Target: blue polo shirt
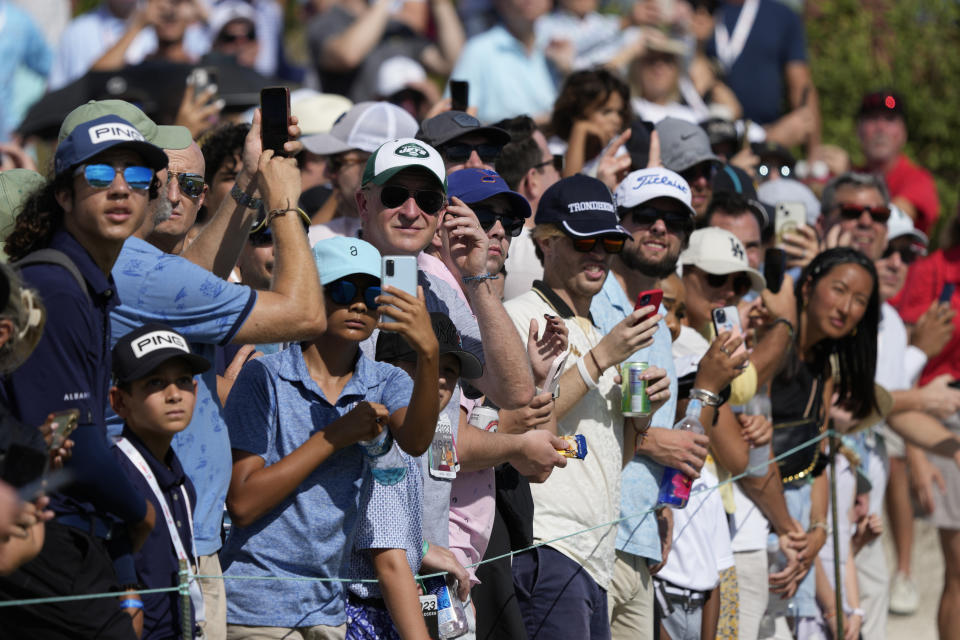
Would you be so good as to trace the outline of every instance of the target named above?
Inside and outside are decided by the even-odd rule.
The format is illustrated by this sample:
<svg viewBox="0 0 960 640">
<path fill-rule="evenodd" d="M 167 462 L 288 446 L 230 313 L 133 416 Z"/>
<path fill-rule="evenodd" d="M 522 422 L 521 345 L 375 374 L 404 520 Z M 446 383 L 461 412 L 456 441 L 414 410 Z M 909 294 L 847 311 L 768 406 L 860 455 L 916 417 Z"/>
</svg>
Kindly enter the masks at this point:
<svg viewBox="0 0 960 640">
<path fill-rule="evenodd" d="M 49 247 L 61 251 L 72 260 L 85 280 L 86 294 L 64 267 L 53 264 L 26 265 L 21 271 L 24 283 L 38 291 L 46 308 L 47 318 L 41 339 L 31 355 L 16 371 L 3 378 L 0 388 L 3 402 L 15 417 L 28 426 L 42 424 L 49 413 L 75 408 L 80 410 L 79 426 L 71 437 L 75 444 L 73 454 L 65 465 L 77 475 L 73 486 L 51 496 L 51 508 L 59 515 L 103 516 L 110 513 L 127 522 L 138 522 L 146 515 L 145 500 L 129 481 L 109 451 L 103 412 L 108 403 L 111 366 L 109 313 L 119 303 L 114 281 L 103 273 L 83 246 L 69 233 L 61 229 L 53 234 Z"/>
<path fill-rule="evenodd" d="M 385 405 L 390 414 L 408 405 L 414 387 L 411 378 L 399 368 L 358 355 L 353 374 L 338 398 L 328 399 L 310 375 L 298 343 L 283 351 L 253 360 L 245 364 L 230 393 L 224 412 L 233 448 L 260 456 L 267 466 L 275 464 L 304 444 L 312 434 L 349 412 L 354 404 L 365 400 Z M 357 523 L 364 468 L 363 454 L 359 446 L 348 446 L 334 453 L 308 476 L 298 489 L 248 527 L 233 526 L 220 554 L 224 576 L 309 577 L 345 577 Z M 226 580 L 228 623 L 253 626 L 302 627 L 343 624 L 345 620 L 343 583 L 264 580 Z"/>
<path fill-rule="evenodd" d="M 477 118 L 484 122 L 493 122 L 523 114 L 534 116 L 550 113 L 557 95 L 557 83 L 551 72 L 544 54 L 537 46 L 530 51 L 500 24 L 467 41 L 451 75 L 451 79 L 468 81 L 471 86 L 471 101 L 478 109 Z"/>
<path fill-rule="evenodd" d="M 648 457 L 637 455 L 623 468 L 621 479 L 621 517 L 631 516 L 648 510 L 655 506 L 663 467 Z M 672 353 L 672 338 L 665 321 L 661 319 L 651 347 L 639 350 L 626 360 L 644 362 L 665 369 L 670 379 L 670 398 L 652 417 L 650 426 L 671 429 L 674 423 L 678 389 Z M 656 520 L 652 512 L 643 516 L 622 521 L 618 526 L 616 545 L 618 550 L 659 562 L 661 558 L 659 535 Z M 592 299 L 590 311 L 601 332 L 606 334 L 634 310 L 634 302 L 629 300 L 614 274 L 609 272 L 601 292 Z M 659 311 L 664 317 L 666 313 L 662 306 Z"/>
<path fill-rule="evenodd" d="M 176 586 L 179 582 L 179 564 L 161 506 L 144 477 L 126 455 L 115 445 L 113 453 L 129 479 L 152 504 L 157 515 L 156 525 L 139 551 L 133 554 L 137 582 L 149 589 Z M 174 519 L 181 540 L 188 555 L 192 553 L 191 548 L 193 536 L 189 526 L 188 507 L 184 502 L 182 487 L 186 489 L 191 505 L 196 504 L 196 493 L 192 484 L 186 475 L 175 452 L 170 448 L 164 461 L 159 461 L 133 431 L 125 425 L 121 433 L 141 454 L 154 475 Z M 180 597 L 177 592 L 143 594 L 144 615 L 143 640 L 157 640 L 181 638 L 181 622 Z"/>
<path fill-rule="evenodd" d="M 159 322 L 172 327 L 189 341 L 194 352 L 214 363 L 216 345 L 227 345 L 246 320 L 256 301 L 256 292 L 246 286 L 228 282 L 180 256 L 165 253 L 142 239 L 131 237 L 126 241 L 112 272 L 123 302 L 110 312 L 114 341 L 146 323 Z M 211 369 L 201 375 L 193 417 L 189 427 L 174 437 L 173 447 L 198 492 L 194 525 L 198 554 L 205 555 L 215 554 L 221 545 L 221 528 L 223 508 L 232 468 L 230 441 L 217 394 L 216 371 Z M 110 411 L 109 428 L 112 435 L 118 434 L 123 422 Z"/>
</svg>

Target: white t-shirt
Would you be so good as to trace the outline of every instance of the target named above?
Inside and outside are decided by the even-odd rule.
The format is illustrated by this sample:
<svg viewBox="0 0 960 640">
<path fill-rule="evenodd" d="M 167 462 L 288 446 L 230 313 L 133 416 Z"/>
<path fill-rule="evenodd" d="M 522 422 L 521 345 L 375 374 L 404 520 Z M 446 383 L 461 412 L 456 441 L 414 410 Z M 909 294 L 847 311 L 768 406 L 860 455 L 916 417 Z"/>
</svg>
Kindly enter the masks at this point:
<svg viewBox="0 0 960 640">
<path fill-rule="evenodd" d="M 600 378 L 597 389 L 588 391 L 558 424 L 558 435 L 580 434 L 585 436 L 589 454 L 582 460 L 570 460 L 566 468 L 555 470 L 545 483 L 529 485 L 535 505 L 533 521 L 533 537 L 537 543 L 565 536 L 572 536 L 549 545 L 582 565 L 599 586 L 607 590 L 612 579 L 615 558 L 616 524 L 582 533 L 577 532 L 619 519 L 623 440 L 623 423 L 620 386 L 614 383 L 616 368 L 610 367 Z M 528 292 L 505 303 L 505 307 L 521 337 L 526 340 L 531 317 L 541 322 L 545 313 L 557 315 L 557 310 L 535 291 Z M 578 360 L 599 342 L 603 335 L 585 317 L 563 318 L 569 331 L 569 355 L 564 370 L 575 368 Z"/>
<path fill-rule="evenodd" d="M 700 120 L 692 108 L 677 102 L 673 102 L 663 105 L 652 102 L 639 97 L 634 97 L 631 102 L 634 111 L 640 119 L 656 124 L 656 123 L 665 118 L 670 117 L 677 118 L 693 124 L 698 124 Z"/>
<path fill-rule="evenodd" d="M 700 477 L 693 484 L 689 501 L 685 509 L 672 509 L 674 518 L 672 545 L 666 564 L 656 576 L 680 587 L 698 591 L 710 591 L 719 584 L 720 572 L 734 566 L 734 561 L 726 515 L 719 492 L 715 488 L 719 482 L 716 477 L 704 467 Z"/>
<path fill-rule="evenodd" d="M 504 287 L 504 300 L 509 300 L 531 290 L 533 281 L 543 279 L 543 267 L 536 255 L 534 243 L 531 236 L 531 229 L 523 228 L 519 236 L 513 239 L 510 244 L 507 258 L 505 262 L 506 276 Z"/>
</svg>

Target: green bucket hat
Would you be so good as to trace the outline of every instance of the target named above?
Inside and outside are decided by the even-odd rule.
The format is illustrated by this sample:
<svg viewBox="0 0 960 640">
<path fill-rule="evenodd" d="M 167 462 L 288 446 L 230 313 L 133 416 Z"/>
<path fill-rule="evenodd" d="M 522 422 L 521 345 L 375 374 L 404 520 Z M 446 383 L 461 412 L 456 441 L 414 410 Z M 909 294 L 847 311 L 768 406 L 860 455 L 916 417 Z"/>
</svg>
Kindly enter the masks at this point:
<svg viewBox="0 0 960 640">
<path fill-rule="evenodd" d="M 107 100 L 93 100 L 76 108 L 66 117 L 61 126 L 58 138 L 58 143 L 63 141 L 77 125 L 108 115 L 119 116 L 134 126 L 144 137 L 149 142 L 161 148 L 174 150 L 187 148 L 193 141 L 189 129 L 181 126 L 170 126 L 158 125 L 136 106 L 123 100 L 111 99 Z"/>
<path fill-rule="evenodd" d="M 26 169 L 11 169 L 0 173 L 0 261 L 6 262 L 5 241 L 14 228 L 16 219 L 29 196 L 46 184 L 47 180 L 37 172 Z"/>
</svg>

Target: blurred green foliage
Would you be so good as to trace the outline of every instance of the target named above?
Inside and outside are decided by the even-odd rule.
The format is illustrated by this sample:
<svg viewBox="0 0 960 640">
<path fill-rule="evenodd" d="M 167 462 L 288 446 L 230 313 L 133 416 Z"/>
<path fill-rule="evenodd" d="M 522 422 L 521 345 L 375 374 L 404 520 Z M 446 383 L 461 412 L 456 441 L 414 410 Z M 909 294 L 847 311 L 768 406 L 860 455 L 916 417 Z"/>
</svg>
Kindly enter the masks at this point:
<svg viewBox="0 0 960 640">
<path fill-rule="evenodd" d="M 806 0 L 806 26 L 813 78 L 820 95 L 824 142 L 836 144 L 850 151 L 854 166 L 863 162 L 856 133 L 855 113 L 864 92 L 883 87 L 891 88 L 903 94 L 907 112 L 906 120 L 909 134 L 907 154 L 935 175 L 941 202 L 941 225 L 956 212 L 960 192 L 960 92 L 960 3 L 955 0 Z"/>
</svg>

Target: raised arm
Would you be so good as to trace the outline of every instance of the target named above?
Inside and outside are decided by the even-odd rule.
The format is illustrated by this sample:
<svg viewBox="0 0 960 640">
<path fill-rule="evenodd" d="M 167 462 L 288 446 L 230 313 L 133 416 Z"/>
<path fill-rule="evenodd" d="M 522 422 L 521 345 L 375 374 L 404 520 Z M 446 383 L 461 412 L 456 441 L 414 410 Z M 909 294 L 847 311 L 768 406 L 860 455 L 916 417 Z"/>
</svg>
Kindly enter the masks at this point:
<svg viewBox="0 0 960 640">
<path fill-rule="evenodd" d="M 319 337 L 326 329 L 326 317 L 322 290 L 311 250 L 298 211 L 289 209 L 296 206 L 300 193 L 300 174 L 294 159 L 275 156 L 271 150 L 265 150 L 260 158 L 260 190 L 264 197 L 264 206 L 270 212 L 286 210 L 282 215 L 268 213 L 270 226 L 273 232 L 275 252 L 273 285 L 271 290 L 258 293 L 256 302 L 247 319 L 234 336 L 233 342 L 241 344 L 303 340 Z"/>
</svg>

